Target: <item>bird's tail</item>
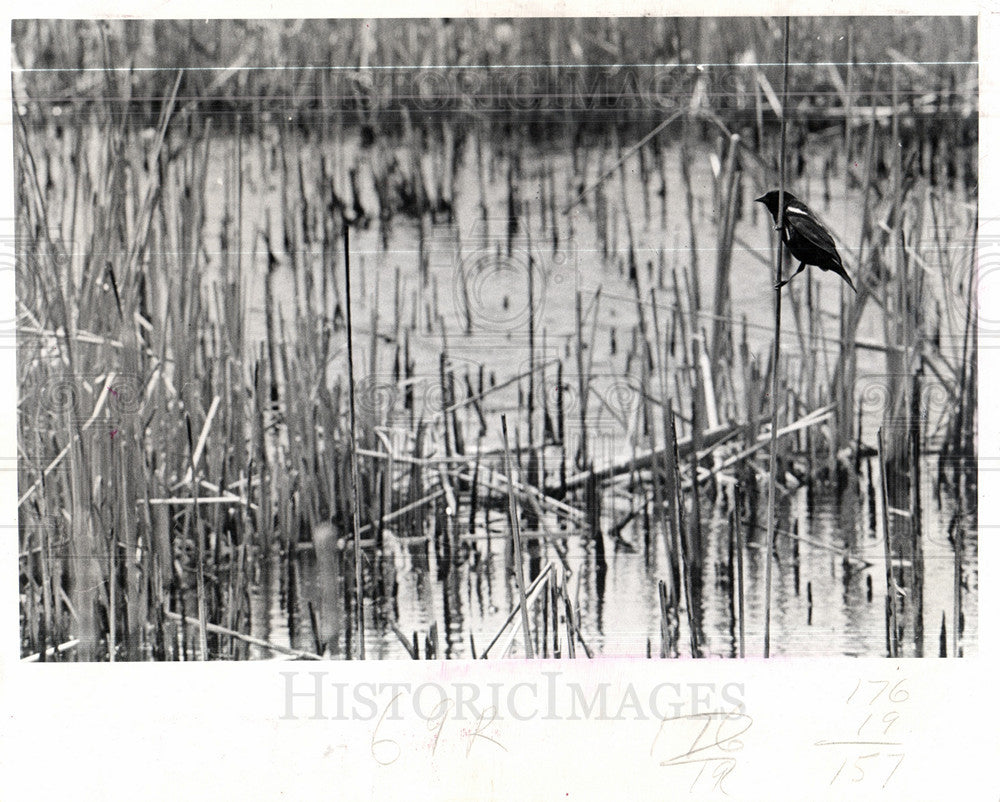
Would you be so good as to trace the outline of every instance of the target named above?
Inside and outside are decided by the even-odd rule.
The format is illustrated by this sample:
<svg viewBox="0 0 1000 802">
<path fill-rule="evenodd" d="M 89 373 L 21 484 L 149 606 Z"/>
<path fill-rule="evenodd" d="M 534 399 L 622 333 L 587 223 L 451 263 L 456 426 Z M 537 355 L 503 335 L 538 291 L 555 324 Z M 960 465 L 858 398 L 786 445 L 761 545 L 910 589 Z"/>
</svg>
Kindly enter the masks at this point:
<svg viewBox="0 0 1000 802">
<path fill-rule="evenodd" d="M 853 291 L 857 294 L 857 290 L 855 285 L 851 278 L 842 264 L 837 267 L 836 272 L 846 281 Z"/>
</svg>

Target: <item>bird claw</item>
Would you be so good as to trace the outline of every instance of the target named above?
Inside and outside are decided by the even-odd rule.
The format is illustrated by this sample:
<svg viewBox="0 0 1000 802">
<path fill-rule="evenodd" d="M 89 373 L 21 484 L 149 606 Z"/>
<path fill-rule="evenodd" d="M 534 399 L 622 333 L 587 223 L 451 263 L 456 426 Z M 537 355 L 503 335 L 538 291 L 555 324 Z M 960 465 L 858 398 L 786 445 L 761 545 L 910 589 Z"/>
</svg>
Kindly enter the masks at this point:
<svg viewBox="0 0 1000 802">
<path fill-rule="evenodd" d="M 773 289 L 775 290 L 779 290 L 788 282 L 782 281 L 780 281 L 774 284 L 773 285 Z"/>
</svg>

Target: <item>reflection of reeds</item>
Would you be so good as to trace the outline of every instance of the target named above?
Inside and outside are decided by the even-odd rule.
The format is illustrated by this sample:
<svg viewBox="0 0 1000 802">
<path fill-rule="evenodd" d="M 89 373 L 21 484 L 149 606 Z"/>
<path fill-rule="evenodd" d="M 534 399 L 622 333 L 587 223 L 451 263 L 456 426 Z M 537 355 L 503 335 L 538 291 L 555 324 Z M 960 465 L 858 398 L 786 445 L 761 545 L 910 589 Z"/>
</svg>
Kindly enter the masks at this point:
<svg viewBox="0 0 1000 802">
<path fill-rule="evenodd" d="M 893 567 L 893 551 L 891 519 L 892 513 L 889 503 L 888 484 L 884 442 L 882 430 L 880 428 L 877 435 L 878 448 L 882 518 L 882 529 L 886 582 L 886 619 L 887 649 L 889 657 L 899 657 L 898 635 L 899 631 L 896 599 L 897 589 Z"/>
<path fill-rule="evenodd" d="M 744 542 L 740 518 L 741 514 L 738 491 L 734 500 L 733 523 L 735 533 L 735 545 L 737 564 L 737 579 L 736 583 L 738 600 L 738 611 L 739 641 L 738 656 L 742 659 L 745 655 L 745 613 L 744 590 L 744 568 L 743 564 Z"/>
<path fill-rule="evenodd" d="M 512 481 L 513 473 L 508 438 L 506 416 L 501 416 L 501 428 L 503 441 L 504 461 L 504 467 L 507 480 L 508 512 L 514 551 L 515 576 L 517 584 L 522 621 L 522 631 L 524 639 L 525 655 L 527 659 L 533 659 L 532 635 L 528 619 L 527 602 L 524 581 L 519 516 Z"/>
</svg>

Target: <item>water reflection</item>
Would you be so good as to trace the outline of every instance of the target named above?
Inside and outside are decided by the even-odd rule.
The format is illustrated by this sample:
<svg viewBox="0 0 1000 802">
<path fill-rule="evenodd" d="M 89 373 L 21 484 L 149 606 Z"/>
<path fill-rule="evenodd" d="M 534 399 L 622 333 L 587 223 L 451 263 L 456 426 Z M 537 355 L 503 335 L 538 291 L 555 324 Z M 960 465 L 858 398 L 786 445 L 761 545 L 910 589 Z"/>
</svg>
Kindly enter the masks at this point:
<svg viewBox="0 0 1000 802">
<path fill-rule="evenodd" d="M 885 583 L 882 542 L 866 515 L 856 515 L 857 498 L 802 487 L 781 502 L 778 515 L 772 602 L 772 654 L 783 656 L 880 656 L 886 654 Z M 437 629 L 439 658 L 471 658 L 473 645 L 482 650 L 500 628 L 518 600 L 509 541 L 495 519 L 487 530 L 484 515 L 474 535 L 456 533 L 456 546 L 447 564 L 430 537 L 402 539 L 386 528 L 382 573 L 393 589 L 382 596 L 390 599 L 378 613 L 369 608 L 366 644 L 370 658 L 409 658 L 410 654 L 389 623 L 390 619 L 424 657 L 432 630 Z M 660 653 L 661 631 L 658 583 L 669 569 L 661 539 L 654 532 L 645 551 L 642 516 L 621 534 L 634 550 L 606 545 L 606 571 L 598 570 L 594 541 L 577 533 L 564 539 L 532 538 L 538 566 L 552 561 L 562 570 L 555 542 L 565 545 L 566 585 L 588 646 L 598 655 L 634 657 Z M 352 647 L 350 616 L 346 615 L 344 551 L 334 550 L 319 558 L 309 549 L 297 556 L 300 587 L 291 628 L 283 608 L 284 598 L 278 554 L 264 562 L 253 597 L 254 635 L 282 645 L 314 651 L 309 606 L 315 610 L 328 655 L 344 658 Z M 736 570 L 731 523 L 731 489 L 722 489 L 713 502 L 703 496 L 702 515 L 704 557 L 699 575 L 700 592 L 695 619 L 702 655 L 730 659 L 738 655 L 737 601 L 734 594 Z M 953 619 L 954 549 L 946 537 L 923 535 L 922 597 L 925 626 L 917 632 L 919 604 L 909 592 L 901 608 L 902 656 L 938 655 L 939 623 L 944 616 L 950 647 Z M 761 655 L 764 599 L 763 527 L 745 524 L 744 574 L 747 656 Z M 965 583 L 963 653 L 976 653 L 978 569 L 975 548 L 970 548 L 962 564 Z M 929 481 L 923 482 L 925 532 L 945 532 L 954 509 L 934 504 Z M 553 604 L 549 599 L 532 608 L 540 655 Z M 690 630 L 684 613 L 678 623 L 680 656 L 690 655 Z M 911 564 L 904 560 L 897 566 L 897 582 L 905 586 Z M 508 656 L 523 656 L 521 641 L 516 638 Z M 252 657 L 272 656 L 253 646 Z M 558 522 L 546 521 L 555 532 Z"/>
</svg>

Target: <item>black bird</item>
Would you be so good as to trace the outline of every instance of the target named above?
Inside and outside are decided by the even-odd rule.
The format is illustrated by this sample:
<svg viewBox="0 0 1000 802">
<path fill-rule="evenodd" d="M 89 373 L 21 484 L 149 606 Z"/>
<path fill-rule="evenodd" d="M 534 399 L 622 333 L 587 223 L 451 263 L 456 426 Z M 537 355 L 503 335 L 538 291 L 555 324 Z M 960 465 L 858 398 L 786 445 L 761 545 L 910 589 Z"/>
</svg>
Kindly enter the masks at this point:
<svg viewBox="0 0 1000 802">
<path fill-rule="evenodd" d="M 787 190 L 784 194 L 784 207 L 782 236 L 791 255 L 801 262 L 798 270 L 790 276 L 777 284 L 776 289 L 784 286 L 796 275 L 804 270 L 807 265 L 814 265 L 825 271 L 831 271 L 842 277 L 856 294 L 855 285 L 845 269 L 832 237 L 827 230 L 815 217 L 805 204 Z M 776 189 L 754 200 L 763 203 L 777 224 L 778 219 L 779 193 Z"/>
</svg>

